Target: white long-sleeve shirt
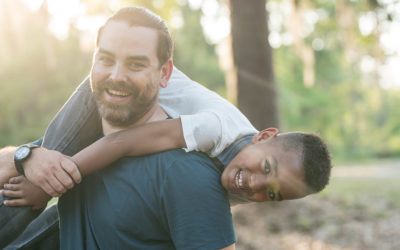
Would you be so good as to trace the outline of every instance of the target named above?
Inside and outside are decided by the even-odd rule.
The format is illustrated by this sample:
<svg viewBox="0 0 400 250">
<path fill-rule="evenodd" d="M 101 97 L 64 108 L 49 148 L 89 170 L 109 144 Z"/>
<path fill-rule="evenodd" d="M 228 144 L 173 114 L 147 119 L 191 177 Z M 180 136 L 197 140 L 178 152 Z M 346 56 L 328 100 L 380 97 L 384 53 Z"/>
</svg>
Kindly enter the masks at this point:
<svg viewBox="0 0 400 250">
<path fill-rule="evenodd" d="M 196 82 L 193 81 L 176 68 L 174 68 L 173 73 L 167 87 L 160 89 L 159 100 L 160 105 L 171 117 L 175 118 L 180 117 L 181 119 L 184 137 L 187 146 L 186 150 L 189 151 L 195 150 L 204 152 L 208 154 L 212 157 L 219 155 L 224 149 L 238 139 L 244 136 L 254 134 L 258 132 L 244 115 L 232 104 L 214 92 Z"/>
</svg>

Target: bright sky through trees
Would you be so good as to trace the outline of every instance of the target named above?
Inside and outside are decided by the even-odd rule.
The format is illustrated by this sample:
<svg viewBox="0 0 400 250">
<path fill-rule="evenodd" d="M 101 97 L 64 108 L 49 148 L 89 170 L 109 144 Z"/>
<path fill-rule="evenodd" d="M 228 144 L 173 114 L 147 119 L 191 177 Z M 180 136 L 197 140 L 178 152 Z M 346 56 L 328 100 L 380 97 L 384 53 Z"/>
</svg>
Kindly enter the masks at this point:
<svg viewBox="0 0 400 250">
<path fill-rule="evenodd" d="M 400 89 L 400 77 L 396 74 L 400 66 L 400 22 L 394 22 L 382 21 L 382 17 L 373 12 L 367 12 L 359 17 L 358 21 L 358 25 L 361 35 L 368 36 L 376 29 L 378 21 L 385 22 L 379 42 L 384 52 L 389 55 L 384 64 L 380 64 L 374 61 L 370 56 L 366 56 L 361 59 L 361 69 L 366 75 L 379 67 L 380 79 L 380 85 L 384 88 L 388 89 L 393 88 Z M 68 36 L 69 26 L 72 22 L 79 29 L 87 32 L 87 36 L 82 38 L 83 47 L 87 48 L 91 46 L 97 30 L 100 25 L 104 22 L 106 16 L 87 16 L 86 4 L 82 4 L 79 0 L 47 0 L 48 10 L 52 17 L 48 29 L 60 39 L 64 39 Z M 216 44 L 220 42 L 229 35 L 230 30 L 229 13 L 227 6 L 221 4 L 216 0 L 187 0 L 192 8 L 197 9 L 201 8 L 203 15 L 201 22 L 206 36 L 209 42 Z M 287 46 L 292 44 L 293 40 L 292 36 L 287 32 L 282 32 L 285 23 L 285 19 L 291 11 L 291 7 L 288 0 L 284 0 L 279 2 L 269 1 L 267 7 L 270 13 L 270 28 L 271 30 L 269 40 L 272 47 L 277 48 L 281 46 Z M 303 16 L 306 25 L 302 33 L 304 37 L 313 32 L 315 23 L 322 19 L 327 18 L 327 14 L 324 10 L 319 9 L 305 12 Z M 390 11 L 395 13 L 400 14 L 400 1 L 381 1 Z M 36 10 L 42 5 L 44 0 L 22 0 L 31 10 Z M 312 41 L 312 48 L 317 51 L 324 49 L 325 44 L 323 39 L 317 38 Z M 178 27 L 182 25 L 182 21 L 178 14 L 171 21 L 173 26 Z M 119 5 L 117 1 L 111 1 L 114 7 Z"/>
</svg>

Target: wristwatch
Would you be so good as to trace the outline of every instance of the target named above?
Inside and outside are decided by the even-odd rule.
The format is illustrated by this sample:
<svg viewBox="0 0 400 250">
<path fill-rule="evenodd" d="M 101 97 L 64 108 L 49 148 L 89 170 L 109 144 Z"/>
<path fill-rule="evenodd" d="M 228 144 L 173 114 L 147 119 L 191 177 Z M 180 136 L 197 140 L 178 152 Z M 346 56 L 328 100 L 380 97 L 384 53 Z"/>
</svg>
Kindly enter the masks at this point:
<svg viewBox="0 0 400 250">
<path fill-rule="evenodd" d="M 14 154 L 14 161 L 16 169 L 20 175 L 25 175 L 23 166 L 22 165 L 23 162 L 27 159 L 28 159 L 31 154 L 33 148 L 36 148 L 40 146 L 38 146 L 34 144 L 26 144 L 17 148 L 17 149 Z"/>
</svg>

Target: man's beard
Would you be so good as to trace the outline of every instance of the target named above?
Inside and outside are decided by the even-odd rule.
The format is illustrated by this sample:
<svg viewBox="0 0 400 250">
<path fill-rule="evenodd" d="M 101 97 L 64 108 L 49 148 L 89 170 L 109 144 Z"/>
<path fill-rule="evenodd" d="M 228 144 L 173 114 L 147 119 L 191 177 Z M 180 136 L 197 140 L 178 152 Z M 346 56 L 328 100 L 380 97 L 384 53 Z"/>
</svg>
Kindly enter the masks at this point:
<svg viewBox="0 0 400 250">
<path fill-rule="evenodd" d="M 100 115 L 109 123 L 114 126 L 123 127 L 133 124 L 139 120 L 152 108 L 156 101 L 158 96 L 158 86 L 150 82 L 142 92 L 135 85 L 122 82 L 115 84 L 113 81 L 107 80 L 96 84 L 92 84 L 92 89 L 94 97 L 95 98 Z M 129 93 L 130 100 L 126 103 L 121 104 L 115 103 L 111 103 L 105 100 L 104 96 L 107 89 L 109 89 Z"/>
</svg>

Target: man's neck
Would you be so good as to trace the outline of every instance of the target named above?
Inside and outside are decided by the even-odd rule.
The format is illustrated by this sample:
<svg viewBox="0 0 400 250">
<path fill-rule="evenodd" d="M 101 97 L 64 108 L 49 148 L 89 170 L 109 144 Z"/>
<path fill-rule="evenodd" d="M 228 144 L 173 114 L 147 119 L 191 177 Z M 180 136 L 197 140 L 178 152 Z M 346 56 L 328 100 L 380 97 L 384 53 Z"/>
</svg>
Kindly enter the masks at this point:
<svg viewBox="0 0 400 250">
<path fill-rule="evenodd" d="M 135 122 L 127 126 L 120 127 L 116 126 L 114 126 L 109 123 L 103 118 L 102 119 L 103 134 L 105 135 L 122 130 L 128 129 L 128 128 L 146 123 L 154 121 L 163 120 L 165 120 L 168 116 L 162 108 L 157 104 L 156 104 L 150 111 L 145 114 L 142 118 Z"/>
</svg>

